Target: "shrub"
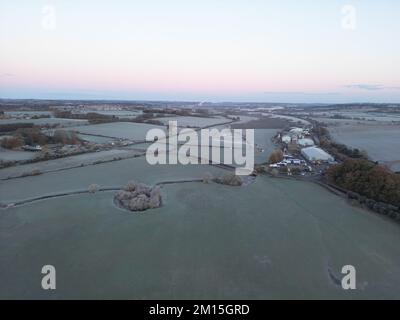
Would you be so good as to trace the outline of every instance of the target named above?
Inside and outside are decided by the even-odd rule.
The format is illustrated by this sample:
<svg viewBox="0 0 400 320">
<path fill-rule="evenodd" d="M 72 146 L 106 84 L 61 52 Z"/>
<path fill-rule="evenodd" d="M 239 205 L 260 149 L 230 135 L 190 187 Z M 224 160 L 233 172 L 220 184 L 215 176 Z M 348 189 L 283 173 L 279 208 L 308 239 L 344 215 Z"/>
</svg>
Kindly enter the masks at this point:
<svg viewBox="0 0 400 320">
<path fill-rule="evenodd" d="M 33 169 L 31 173 L 32 177 L 33 176 L 41 175 L 43 173 L 38 169 Z"/>
<path fill-rule="evenodd" d="M 213 179 L 213 175 L 211 173 L 207 172 L 203 175 L 202 182 L 206 184 L 207 184 L 211 183 Z"/>
<path fill-rule="evenodd" d="M 272 176 L 277 177 L 279 174 L 279 170 L 275 168 L 274 167 L 271 171 Z"/>
<path fill-rule="evenodd" d="M 47 143 L 48 141 L 48 137 L 44 134 L 41 131 L 38 127 L 34 127 L 32 128 L 21 128 L 16 131 L 16 135 L 18 135 L 23 139 L 25 144 L 30 145 L 38 144 L 39 145 L 43 145 Z"/>
<path fill-rule="evenodd" d="M 241 178 L 241 177 L 238 176 L 232 173 L 229 173 L 224 176 L 216 178 L 215 181 L 215 182 L 226 185 L 233 186 L 241 186 L 243 182 Z"/>
<path fill-rule="evenodd" d="M 301 169 L 297 167 L 293 167 L 292 169 L 291 167 L 291 171 L 292 175 L 300 175 L 301 171 Z"/>
<path fill-rule="evenodd" d="M 99 185 L 95 184 L 91 184 L 88 189 L 89 193 L 93 193 L 93 194 L 97 192 L 99 189 Z"/>
<path fill-rule="evenodd" d="M 124 187 L 123 190 L 130 192 L 131 192 L 135 191 L 137 183 L 136 182 L 132 180 L 133 181 L 129 181 Z"/>
<path fill-rule="evenodd" d="M 79 144 L 81 141 L 78 137 L 76 133 L 73 131 L 59 130 L 54 131 L 53 142 L 58 143 L 65 144 L 69 144 L 73 145 L 75 144 Z"/>
<path fill-rule="evenodd" d="M 276 163 L 281 162 L 283 159 L 283 154 L 282 150 L 278 149 L 274 151 L 273 151 L 270 156 L 269 159 L 269 163 L 273 164 Z"/>
<path fill-rule="evenodd" d="M 121 191 L 117 192 L 114 198 L 115 202 L 120 206 L 131 211 L 143 211 L 148 209 L 157 208 L 162 205 L 162 201 L 160 189 L 158 186 L 152 188 L 144 184 L 140 183 L 135 183 L 134 181 L 130 181 Z"/>
<path fill-rule="evenodd" d="M 24 140 L 20 137 L 19 136 L 16 136 L 12 137 L 6 137 L 1 140 L 1 145 L 3 148 L 10 149 L 15 149 L 20 147 L 24 144 Z"/>
</svg>

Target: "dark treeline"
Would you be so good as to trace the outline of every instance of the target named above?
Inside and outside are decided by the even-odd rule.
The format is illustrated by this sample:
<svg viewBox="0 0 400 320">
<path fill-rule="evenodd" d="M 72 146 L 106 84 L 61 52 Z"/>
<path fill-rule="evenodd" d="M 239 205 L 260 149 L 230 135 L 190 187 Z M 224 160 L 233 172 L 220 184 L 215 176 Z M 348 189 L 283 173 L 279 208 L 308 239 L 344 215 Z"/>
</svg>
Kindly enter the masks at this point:
<svg viewBox="0 0 400 320">
<path fill-rule="evenodd" d="M 117 117 L 113 115 L 106 115 L 93 112 L 85 113 L 72 113 L 71 111 L 63 110 L 58 110 L 54 111 L 54 116 L 58 118 L 74 119 L 87 120 L 92 124 L 103 123 L 118 121 L 118 117 Z"/>
<path fill-rule="evenodd" d="M 168 108 L 152 108 L 148 109 L 143 109 L 143 114 L 150 113 L 154 113 L 162 115 L 165 114 L 170 115 L 170 114 L 174 115 L 183 116 L 204 117 L 210 117 L 209 110 L 207 109 L 198 108 L 193 110 L 191 109 L 183 109 L 185 108 L 180 109 L 172 108 L 174 109 Z"/>
<path fill-rule="evenodd" d="M 30 128 L 34 127 L 34 124 L 32 123 L 12 123 L 8 124 L 4 124 L 0 125 L 0 133 L 6 133 L 13 132 L 19 129 L 20 128 Z"/>
<path fill-rule="evenodd" d="M 97 124 L 115 122 L 126 122 L 149 123 L 159 125 L 163 125 L 160 121 L 153 119 L 154 115 L 153 113 L 144 113 L 132 119 L 130 118 L 121 118 L 117 116 L 113 115 L 108 115 L 100 114 L 95 112 L 83 113 L 72 113 L 71 111 L 59 110 L 54 112 L 54 116 L 58 118 L 76 119 L 87 120 L 91 124 Z"/>
<path fill-rule="evenodd" d="M 348 159 L 341 164 L 333 166 L 327 170 L 326 177 L 328 181 L 340 187 L 356 193 L 351 197 L 360 200 L 366 200 L 361 198 L 362 196 L 380 203 L 385 203 L 393 206 L 400 207 L 400 176 L 383 167 L 362 159 Z"/>
<path fill-rule="evenodd" d="M 65 144 L 78 144 L 82 143 L 75 132 L 61 129 L 55 131 L 53 136 L 50 137 L 43 133 L 39 127 L 34 126 L 32 127 L 20 127 L 16 130 L 14 132 L 12 136 L 4 137 L 1 140 L 1 147 L 9 149 L 16 149 L 21 147 L 24 145 L 35 145 L 58 144 L 58 143 Z"/>
</svg>

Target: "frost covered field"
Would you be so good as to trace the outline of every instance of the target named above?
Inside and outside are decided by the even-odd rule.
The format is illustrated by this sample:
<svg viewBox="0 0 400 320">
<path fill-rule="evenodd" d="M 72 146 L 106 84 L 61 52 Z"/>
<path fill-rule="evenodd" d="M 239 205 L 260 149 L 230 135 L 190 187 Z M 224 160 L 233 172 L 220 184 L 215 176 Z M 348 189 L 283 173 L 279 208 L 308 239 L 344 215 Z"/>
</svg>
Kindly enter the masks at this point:
<svg viewBox="0 0 400 320">
<path fill-rule="evenodd" d="M 40 196 L 40 195 L 80 189 L 87 189 L 90 184 L 97 184 L 101 186 L 121 186 L 126 184 L 129 180 L 133 180 L 151 185 L 161 181 L 193 179 L 201 179 L 205 172 L 209 172 L 216 175 L 227 173 L 223 170 L 212 166 L 204 165 L 157 165 L 153 166 L 148 164 L 145 157 L 136 158 L 100 164 L 93 166 L 81 167 L 63 171 L 47 173 L 42 175 L 27 177 L 0 182 L 0 201 L 11 200 L 11 201 Z"/>
<path fill-rule="evenodd" d="M 14 206 L 0 211 L 0 298 L 67 299 L 114 298 L 139 299 L 311 299 L 400 298 L 400 255 L 398 226 L 384 217 L 351 205 L 344 199 L 311 182 L 281 179 L 260 175 L 239 187 L 202 182 L 205 176 L 221 177 L 229 172 L 229 168 L 206 165 L 149 165 L 143 155 L 150 143 L 142 143 L 106 150 L 1 169 L 0 175 L 0 202 L 3 206 L 18 203 Z M 369 151 L 372 158 L 394 165 L 399 156 L 398 125 L 343 119 L 328 123 L 334 140 Z M 95 125 L 77 125 L 70 128 L 80 132 L 80 137 L 95 142 L 104 143 L 118 139 L 144 140 L 149 129 L 158 128 L 166 131 L 167 127 L 142 123 L 115 122 Z M 131 212 L 115 205 L 114 194 L 131 179 L 149 186 L 161 185 L 162 207 L 142 212 Z M 272 151 L 279 147 L 271 141 L 279 129 L 259 129 L 254 130 L 255 163 L 265 163 Z M 180 117 L 158 118 L 164 121 L 177 120 L 179 126 L 230 128 L 229 118 Z M 57 267 L 57 291 L 50 294 L 37 286 L 43 261 L 49 261 Z M 341 267 L 349 263 L 357 267 L 357 291 L 343 291 L 340 285 Z M 39 170 L 42 174 L 20 178 L 21 173 Z M 258 118 L 243 115 L 238 125 Z M 87 193 L 91 186 L 96 186 L 94 193 Z M 44 196 L 54 196 L 46 199 L 32 200 Z M 215 147 L 223 154 L 223 145 Z M 278 116 L 267 121 L 281 120 Z"/>
<path fill-rule="evenodd" d="M 355 124 L 351 125 L 330 126 L 329 130 L 333 138 L 337 141 L 344 144 L 367 151 L 368 154 L 373 160 L 381 162 L 388 165 L 389 167 L 393 166 L 398 168 L 397 162 L 400 162 L 400 125 L 384 125 L 362 124 L 364 125 Z"/>
<path fill-rule="evenodd" d="M 165 128 L 162 126 L 158 126 L 150 124 L 139 123 L 123 122 L 113 122 L 111 123 L 99 124 L 74 127 L 70 128 L 70 130 L 75 130 L 83 134 L 87 134 L 98 135 L 117 138 L 125 139 L 140 140 L 145 140 L 146 134 L 150 129 L 155 128 Z"/>
<path fill-rule="evenodd" d="M 113 203 L 113 192 L 72 196 L 37 202 L 2 212 L 0 228 L 0 298 L 70 298 L 191 299 L 334 298 L 399 298 L 400 274 L 400 255 L 398 226 L 381 217 L 351 206 L 319 186 L 308 183 L 259 177 L 254 183 L 245 187 L 231 187 L 214 184 L 192 183 L 167 185 L 162 188 L 164 206 L 142 214 L 132 214 L 118 208 Z M 37 287 L 43 261 L 50 261 L 57 266 L 57 291 L 49 293 Z M 345 291 L 336 283 L 342 266 L 350 262 L 357 266 L 359 290 Z M 128 176 L 149 182 L 168 178 L 170 174 L 159 171 L 158 175 L 146 179 L 140 166 Z M 23 179 L 29 191 L 40 183 Z M 109 183 L 118 183 L 128 178 L 117 175 Z M 51 186 L 41 180 L 42 191 L 49 191 Z M 78 174 L 81 184 L 92 180 Z M 173 175 L 187 176 L 174 170 Z M 59 176 L 59 183 L 69 179 Z M 76 176 L 77 172 L 69 171 L 69 176 Z M 105 170 L 98 167 L 98 174 Z"/>
<path fill-rule="evenodd" d="M 4 149 L 5 148 L 0 147 L 0 161 L 16 161 L 33 159 L 36 155 L 35 153 L 24 151 L 20 151 Z"/>
<path fill-rule="evenodd" d="M 189 116 L 179 116 L 175 117 L 164 117 L 154 119 L 157 120 L 161 121 L 164 125 L 166 125 L 171 121 L 177 121 L 177 123 L 178 127 L 198 127 L 202 128 L 203 127 L 226 123 L 230 121 L 230 120 L 222 117 L 210 118 L 195 117 Z"/>
<path fill-rule="evenodd" d="M 74 119 L 54 118 L 41 118 L 37 119 L 0 119 L 0 125 L 6 124 L 25 123 L 32 123 L 36 125 L 53 125 L 58 124 L 64 126 L 83 125 L 88 123 L 88 121 L 83 119 Z"/>
<path fill-rule="evenodd" d="M 277 131 L 276 129 L 255 129 L 254 134 L 255 145 L 263 150 L 255 150 L 255 163 L 265 163 L 267 162 L 270 155 L 277 147 L 272 143 L 271 139 L 276 135 Z"/>
</svg>

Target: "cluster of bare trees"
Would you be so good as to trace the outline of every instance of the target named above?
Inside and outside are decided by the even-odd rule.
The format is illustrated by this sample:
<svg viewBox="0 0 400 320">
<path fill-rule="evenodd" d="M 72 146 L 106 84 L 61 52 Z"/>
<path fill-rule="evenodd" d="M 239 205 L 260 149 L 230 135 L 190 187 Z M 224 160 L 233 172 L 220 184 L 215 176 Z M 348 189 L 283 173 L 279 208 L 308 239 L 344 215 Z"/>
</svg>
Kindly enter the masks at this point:
<svg viewBox="0 0 400 320">
<path fill-rule="evenodd" d="M 129 181 L 124 188 L 115 195 L 115 202 L 120 206 L 128 210 L 133 211 L 143 211 L 160 207 L 162 203 L 160 188 L 158 186 L 154 187 L 150 187 L 142 183 L 137 183 L 133 181 Z"/>
<path fill-rule="evenodd" d="M 18 136 L 14 137 L 6 137 L 2 138 L 1 142 L 1 146 L 4 148 L 9 149 L 15 149 L 19 148 L 24 145 L 24 142 L 22 138 Z"/>
<path fill-rule="evenodd" d="M 54 143 L 69 144 L 73 145 L 75 144 L 79 144 L 82 142 L 74 131 L 60 130 L 56 130 L 54 133 L 53 137 L 52 139 Z"/>
<path fill-rule="evenodd" d="M 284 157 L 283 151 L 281 149 L 277 149 L 272 152 L 269 158 L 269 162 L 270 164 L 274 164 L 282 161 Z"/>
<path fill-rule="evenodd" d="M 0 133 L 4 133 L 3 134 L 7 133 L 14 132 L 19 129 L 26 128 L 30 128 L 34 127 L 34 124 L 32 123 L 11 123 L 7 124 L 4 124 L 0 125 Z"/>
<path fill-rule="evenodd" d="M 243 183 L 243 181 L 241 177 L 236 175 L 233 173 L 229 173 L 225 175 L 224 176 L 215 178 L 214 181 L 217 183 L 230 186 L 241 186 Z"/>
<path fill-rule="evenodd" d="M 49 137 L 42 132 L 39 127 L 34 126 L 34 127 L 23 128 L 19 128 L 14 132 L 12 136 L 6 136 L 1 139 L 1 147 L 9 149 L 17 149 L 24 145 L 40 145 L 42 146 L 50 143 L 71 144 L 80 144 L 81 141 L 75 132 L 71 131 L 63 130 L 56 130 L 53 137 Z"/>
<path fill-rule="evenodd" d="M 73 113 L 69 110 L 55 110 L 53 113 L 55 117 L 59 118 L 74 119 L 81 119 L 88 120 L 88 122 L 92 124 L 105 123 L 118 121 L 118 117 L 114 115 L 110 115 L 100 114 L 95 112 L 81 113 Z"/>
</svg>

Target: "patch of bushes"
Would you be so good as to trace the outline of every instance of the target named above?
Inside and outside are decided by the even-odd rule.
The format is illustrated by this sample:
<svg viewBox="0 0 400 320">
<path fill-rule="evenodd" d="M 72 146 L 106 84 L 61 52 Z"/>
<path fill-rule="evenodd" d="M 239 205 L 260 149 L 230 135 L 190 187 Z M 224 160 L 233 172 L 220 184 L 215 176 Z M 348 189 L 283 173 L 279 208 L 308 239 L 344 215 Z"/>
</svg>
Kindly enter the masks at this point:
<svg viewBox="0 0 400 320">
<path fill-rule="evenodd" d="M 125 209 L 132 211 L 143 211 L 160 207 L 162 205 L 162 201 L 160 189 L 158 186 L 154 187 L 150 187 L 142 183 L 137 183 L 133 181 L 129 181 L 124 188 L 115 195 L 114 199 L 116 204 Z"/>
<path fill-rule="evenodd" d="M 371 210 L 380 214 L 385 215 L 391 218 L 396 220 L 400 220 L 400 212 L 399 207 L 389 204 L 383 202 L 379 202 L 372 199 L 369 199 L 355 192 L 349 191 L 348 190 L 347 195 L 348 199 L 355 201 L 365 207 Z"/>
<path fill-rule="evenodd" d="M 65 110 L 57 110 L 55 111 L 54 112 L 54 116 L 58 118 L 75 119 L 83 119 L 87 120 L 91 124 L 97 124 L 118 121 L 118 117 L 117 117 L 113 115 L 107 115 L 94 112 L 82 113 L 72 113 L 71 111 Z"/>
<path fill-rule="evenodd" d="M 15 149 L 19 148 L 24 145 L 24 141 L 21 137 L 17 136 L 12 136 L 14 137 L 5 137 L 1 139 L 1 145 L 3 148 L 10 149 Z"/>
<path fill-rule="evenodd" d="M 281 149 L 277 149 L 272 152 L 269 158 L 269 162 L 270 164 L 274 164 L 282 161 L 284 157 L 284 155 Z"/>
<path fill-rule="evenodd" d="M 20 129 L 26 128 L 30 128 L 34 127 L 34 124 L 32 123 L 13 123 L 9 124 L 4 124 L 0 125 L 0 133 L 12 132 L 17 130 Z"/>
<path fill-rule="evenodd" d="M 244 183 L 243 182 L 241 177 L 236 175 L 233 173 L 229 173 L 225 175 L 224 176 L 215 178 L 214 181 L 217 183 L 225 185 L 234 186 L 240 186 Z"/>
<path fill-rule="evenodd" d="M 202 181 L 203 183 L 208 184 L 212 182 L 213 180 L 213 175 L 211 173 L 207 172 L 203 175 Z"/>
<path fill-rule="evenodd" d="M 31 176 L 37 176 L 42 174 L 42 172 L 38 169 L 33 169 L 31 173 Z"/>
<path fill-rule="evenodd" d="M 40 128 L 36 127 L 31 127 L 33 128 L 19 128 L 16 132 L 14 136 L 18 136 L 21 137 L 26 145 L 35 145 L 35 144 L 39 145 L 43 145 L 49 142 L 49 137 L 45 135 L 45 134 L 41 132 Z"/>
<path fill-rule="evenodd" d="M 386 168 L 372 163 L 366 160 L 357 159 L 349 159 L 340 164 L 333 166 L 327 170 L 326 175 L 328 181 L 340 187 L 380 203 L 386 203 L 398 207 L 400 206 L 400 177 Z"/>
<path fill-rule="evenodd" d="M 99 185 L 95 184 L 90 184 L 92 185 L 89 185 L 88 189 L 89 193 L 95 194 L 94 193 L 98 192 L 99 188 L 100 188 Z"/>
<path fill-rule="evenodd" d="M 82 142 L 74 131 L 60 130 L 56 130 L 52 138 L 52 142 L 56 143 L 67 144 L 72 145 L 79 144 Z"/>
</svg>

